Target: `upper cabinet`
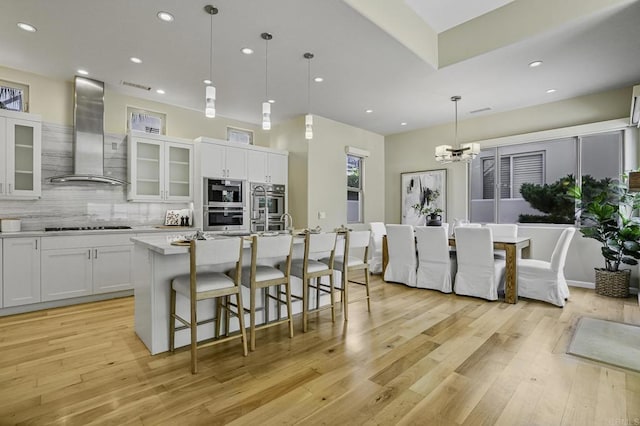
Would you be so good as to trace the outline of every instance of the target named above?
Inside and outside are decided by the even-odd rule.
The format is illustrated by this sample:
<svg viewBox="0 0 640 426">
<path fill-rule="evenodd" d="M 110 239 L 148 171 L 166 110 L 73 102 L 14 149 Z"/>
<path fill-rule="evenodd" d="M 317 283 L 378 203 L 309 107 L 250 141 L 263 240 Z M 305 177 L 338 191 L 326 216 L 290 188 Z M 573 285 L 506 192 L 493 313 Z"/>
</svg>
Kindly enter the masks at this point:
<svg viewBox="0 0 640 426">
<path fill-rule="evenodd" d="M 202 176 L 210 178 L 223 178 L 246 179 L 247 169 L 247 149 L 214 143 L 202 143 L 201 157 L 207 161 L 202 161 Z"/>
<path fill-rule="evenodd" d="M 136 132 L 129 133 L 128 154 L 128 199 L 133 201 L 176 202 L 192 201 L 193 197 L 193 144 L 164 136 L 159 136 Z"/>
<path fill-rule="evenodd" d="M 288 171 L 288 156 L 284 154 L 270 152 L 251 150 L 248 155 L 248 180 L 252 182 L 257 182 L 279 184 L 287 185 Z"/>
<path fill-rule="evenodd" d="M 40 116 L 26 113 L 0 110 L 0 199 L 38 199 L 41 194 L 41 121 Z"/>
</svg>

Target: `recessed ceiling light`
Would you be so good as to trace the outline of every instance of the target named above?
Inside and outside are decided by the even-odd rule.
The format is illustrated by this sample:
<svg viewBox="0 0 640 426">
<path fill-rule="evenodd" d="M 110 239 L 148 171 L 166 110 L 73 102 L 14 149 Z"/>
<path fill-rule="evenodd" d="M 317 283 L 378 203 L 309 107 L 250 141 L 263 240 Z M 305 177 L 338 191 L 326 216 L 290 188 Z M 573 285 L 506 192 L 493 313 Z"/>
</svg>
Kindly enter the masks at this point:
<svg viewBox="0 0 640 426">
<path fill-rule="evenodd" d="M 32 32 L 36 32 L 37 30 L 34 26 L 26 23 L 20 22 L 18 22 L 17 25 L 19 28 L 25 31 Z"/>
<path fill-rule="evenodd" d="M 142 63 L 142 60 L 136 57 L 131 57 L 130 60 L 132 62 L 138 64 Z"/>
<path fill-rule="evenodd" d="M 174 16 L 173 15 L 169 13 L 164 11 L 161 11 L 157 13 L 157 17 L 161 20 L 167 22 L 171 22 L 174 20 Z"/>
<path fill-rule="evenodd" d="M 407 122 L 401 122 L 400 125 L 402 126 L 406 126 L 407 124 Z"/>
<path fill-rule="evenodd" d="M 325 80 L 321 77 L 316 77 L 315 76 L 314 81 L 320 83 L 318 82 L 322 82 Z"/>
<path fill-rule="evenodd" d="M 268 103 L 273 104 L 276 102 L 274 99 L 270 99 L 269 98 Z"/>
<path fill-rule="evenodd" d="M 372 109 L 368 109 L 364 111 L 366 112 L 365 113 L 369 114 L 373 112 L 373 111 Z"/>
<path fill-rule="evenodd" d="M 165 91 L 162 89 L 158 89 L 157 88 L 156 93 L 161 94 L 165 94 Z"/>
<path fill-rule="evenodd" d="M 549 89 L 545 92 L 549 94 L 553 93 L 557 91 L 556 89 Z"/>
<path fill-rule="evenodd" d="M 241 49 L 241 52 L 246 55 L 250 55 L 254 53 L 253 49 L 246 47 L 245 47 Z"/>
<path fill-rule="evenodd" d="M 539 61 L 534 61 L 530 63 L 529 62 L 529 67 L 533 68 L 541 66 L 543 63 L 543 61 L 541 61 L 537 60 Z"/>
<path fill-rule="evenodd" d="M 208 85 L 212 84 L 212 81 L 208 79 L 206 79 L 202 82 L 204 82 L 204 84 Z"/>
<path fill-rule="evenodd" d="M 89 72 L 83 69 L 79 69 L 78 68 L 77 73 L 81 75 L 86 76 L 90 73 Z"/>
</svg>

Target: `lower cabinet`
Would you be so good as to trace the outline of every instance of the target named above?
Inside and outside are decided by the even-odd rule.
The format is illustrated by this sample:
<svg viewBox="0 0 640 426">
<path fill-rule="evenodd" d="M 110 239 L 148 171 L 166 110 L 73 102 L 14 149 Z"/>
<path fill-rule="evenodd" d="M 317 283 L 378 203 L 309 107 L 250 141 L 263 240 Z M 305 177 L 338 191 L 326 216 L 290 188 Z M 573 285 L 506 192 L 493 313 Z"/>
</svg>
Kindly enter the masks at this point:
<svg viewBox="0 0 640 426">
<path fill-rule="evenodd" d="M 132 244 L 129 240 L 132 235 L 124 234 L 116 235 L 98 235 L 50 237 L 43 238 L 42 257 L 42 301 L 48 301 L 132 289 L 133 283 L 131 278 Z"/>
<path fill-rule="evenodd" d="M 2 242 L 3 247 L 2 254 L 3 265 L 2 272 L 2 278 L 3 308 L 41 302 L 41 281 L 40 237 L 30 238 L 26 237 L 24 238 L 4 238 Z"/>
</svg>

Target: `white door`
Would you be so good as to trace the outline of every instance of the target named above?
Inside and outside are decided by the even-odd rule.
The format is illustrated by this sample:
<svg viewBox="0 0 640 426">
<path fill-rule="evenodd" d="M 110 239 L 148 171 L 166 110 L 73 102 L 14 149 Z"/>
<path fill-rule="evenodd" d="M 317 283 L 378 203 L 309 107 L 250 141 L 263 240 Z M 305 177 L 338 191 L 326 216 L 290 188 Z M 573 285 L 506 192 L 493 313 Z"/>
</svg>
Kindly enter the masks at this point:
<svg viewBox="0 0 640 426">
<path fill-rule="evenodd" d="M 41 123 L 32 121 L 16 119 L 6 119 L 7 150 L 6 179 L 7 188 L 4 193 L 10 197 L 25 197 L 36 198 L 40 196 L 41 192 Z"/>
<path fill-rule="evenodd" d="M 176 201 L 191 201 L 193 189 L 192 174 L 193 174 L 192 167 L 192 146 L 174 143 L 167 143 L 165 147 L 165 156 L 166 160 L 165 167 L 165 200 Z"/>
<path fill-rule="evenodd" d="M 4 307 L 8 307 L 40 302 L 40 238 L 3 238 L 3 301 Z"/>
<path fill-rule="evenodd" d="M 71 248 L 67 249 L 42 250 L 42 301 L 49 301 L 90 295 L 92 292 L 92 260 L 93 254 L 91 248 Z"/>
<path fill-rule="evenodd" d="M 3 290 L 2 292 L 3 284 L 3 280 L 2 263 L 1 258 L 2 260 L 2 242 L 0 242 L 0 308 L 4 307 L 3 302 Z"/>
<path fill-rule="evenodd" d="M 133 289 L 133 284 L 131 270 L 133 251 L 133 246 L 128 245 L 124 246 L 112 246 L 93 249 L 94 256 L 93 265 L 93 294 L 112 292 L 122 290 Z"/>
<path fill-rule="evenodd" d="M 225 151 L 225 147 L 221 145 L 206 143 L 202 143 L 200 151 L 200 159 L 197 160 L 201 162 L 202 177 L 215 178 L 226 177 Z"/>
<path fill-rule="evenodd" d="M 264 183 L 268 181 L 268 173 L 267 169 L 268 165 L 267 161 L 267 153 L 260 151 L 249 150 L 247 158 L 248 170 L 248 180 L 251 182 L 257 182 Z"/>
<path fill-rule="evenodd" d="M 141 201 L 161 201 L 164 197 L 164 169 L 162 166 L 164 162 L 164 149 L 163 143 L 156 140 L 132 137 L 130 168 L 129 199 Z"/>
<path fill-rule="evenodd" d="M 288 156 L 279 154 L 269 153 L 268 158 L 269 183 L 286 185 L 288 178 Z"/>
<path fill-rule="evenodd" d="M 246 179 L 247 175 L 247 150 L 242 148 L 226 147 L 226 177 L 237 179 Z"/>
</svg>

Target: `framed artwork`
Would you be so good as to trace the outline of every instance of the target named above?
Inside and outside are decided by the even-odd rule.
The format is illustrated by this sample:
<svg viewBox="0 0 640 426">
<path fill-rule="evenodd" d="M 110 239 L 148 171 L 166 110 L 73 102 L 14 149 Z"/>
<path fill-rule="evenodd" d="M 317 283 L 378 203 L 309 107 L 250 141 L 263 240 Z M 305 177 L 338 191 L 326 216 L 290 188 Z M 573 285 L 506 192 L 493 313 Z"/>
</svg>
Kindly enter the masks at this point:
<svg viewBox="0 0 640 426">
<path fill-rule="evenodd" d="M 253 144 L 253 132 L 249 130 L 236 128 L 232 127 L 227 127 L 227 141 L 244 144 Z"/>
<path fill-rule="evenodd" d="M 426 225 L 426 213 L 433 212 L 437 209 L 442 210 L 437 212 L 442 217 L 442 221 L 446 222 L 447 205 L 446 200 L 447 179 L 446 169 L 401 173 L 401 224 Z"/>
</svg>

